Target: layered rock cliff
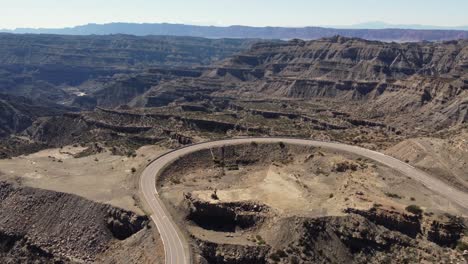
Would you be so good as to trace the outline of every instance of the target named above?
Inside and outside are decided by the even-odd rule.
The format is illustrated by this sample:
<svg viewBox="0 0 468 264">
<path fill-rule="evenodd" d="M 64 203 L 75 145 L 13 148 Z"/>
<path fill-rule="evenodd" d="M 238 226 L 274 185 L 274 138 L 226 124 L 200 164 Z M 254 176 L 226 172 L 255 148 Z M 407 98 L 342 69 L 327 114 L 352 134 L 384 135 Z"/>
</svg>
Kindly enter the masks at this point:
<svg viewBox="0 0 468 264">
<path fill-rule="evenodd" d="M 215 96 L 234 98 L 242 97 L 247 98 L 307 100 L 321 98 L 343 102 L 339 110 L 388 123 L 415 127 L 420 122 L 427 127 L 439 129 L 455 125 L 466 123 L 468 119 L 468 42 L 463 40 L 435 43 L 428 42 L 414 43 L 388 43 L 341 37 L 340 36 L 312 41 L 293 40 L 288 42 L 270 42 L 258 43 L 248 50 L 232 57 L 207 69 L 201 77 L 180 79 L 162 83 L 148 91 L 138 105 L 159 106 L 182 100 L 194 100 L 193 95 L 198 94 L 198 100 Z"/>
</svg>

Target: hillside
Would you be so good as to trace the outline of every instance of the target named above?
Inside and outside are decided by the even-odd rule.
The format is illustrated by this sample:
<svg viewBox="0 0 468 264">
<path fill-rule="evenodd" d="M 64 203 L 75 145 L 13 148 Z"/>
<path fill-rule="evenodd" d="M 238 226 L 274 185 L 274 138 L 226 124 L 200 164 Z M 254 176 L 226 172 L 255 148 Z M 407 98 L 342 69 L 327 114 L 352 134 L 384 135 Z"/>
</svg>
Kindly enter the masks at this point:
<svg viewBox="0 0 468 264">
<path fill-rule="evenodd" d="M 35 119 L 39 117 L 60 115 L 66 112 L 75 111 L 78 109 L 41 101 L 33 100 L 24 97 L 20 97 L 2 94 L 0 94 L 0 138 L 17 132 L 21 132 L 32 124 Z"/>
<path fill-rule="evenodd" d="M 406 140 L 386 150 L 386 153 L 405 161 L 417 167 L 434 175 L 439 175 L 448 181 L 451 181 L 453 185 L 459 186 L 460 189 L 468 191 L 468 130 L 464 129 L 457 133 L 448 135 L 446 139 L 438 138 L 432 138 L 428 137 L 411 139 Z"/>
<path fill-rule="evenodd" d="M 250 46 L 255 40 L 231 39 L 221 39 L 213 40 L 200 38 L 163 36 L 143 37 L 123 35 L 101 36 L 22 35 L 9 34 L 0 34 L 0 95 L 0 104 L 3 110 L 0 114 L 0 138 L 15 132 L 20 132 L 31 124 L 37 117 L 54 115 L 72 109 L 57 105 L 73 105 L 79 108 L 92 109 L 97 105 L 112 106 L 128 103 L 133 97 L 141 94 L 163 79 L 169 79 L 179 76 L 199 76 L 201 71 L 195 69 L 226 58 Z M 12 100 L 15 96 L 21 98 Z"/>
<path fill-rule="evenodd" d="M 160 242 L 155 242 L 144 238 L 144 236 L 151 236 L 148 230 L 149 221 L 146 216 L 140 216 L 128 211 L 91 201 L 74 195 L 20 186 L 0 181 L 0 213 L 3 217 L 0 221 L 0 236 L 2 243 L 0 249 L 0 257 L 3 263 L 89 263 L 93 262 L 98 258 L 105 263 L 130 263 L 124 258 L 117 258 L 109 253 L 131 256 L 136 258 L 143 256 L 149 252 L 132 253 L 127 244 L 129 240 L 140 240 L 141 245 L 151 246 L 155 249 L 162 246 Z M 153 259 L 153 263 L 159 263 L 160 259 Z"/>
<path fill-rule="evenodd" d="M 410 127 L 419 122 L 429 126 L 436 125 L 439 129 L 449 126 L 468 122 L 467 108 L 468 104 L 468 41 L 456 41 L 434 44 L 430 43 L 404 44 L 374 42 L 339 37 L 309 42 L 293 41 L 288 44 L 266 45 L 259 44 L 240 56 L 235 56 L 217 70 L 218 75 L 220 70 L 233 68 L 245 71 L 263 71 L 263 77 L 258 79 L 254 91 L 273 96 L 306 99 L 317 97 L 327 97 L 364 102 L 361 111 L 365 111 L 370 117 L 377 117 L 387 122 Z M 406 120 L 398 119 L 403 113 Z"/>
<path fill-rule="evenodd" d="M 417 43 L 407 44 L 387 43 L 340 37 L 309 41 L 294 40 L 284 43 L 260 43 L 253 46 L 250 50 L 234 56 L 204 72 L 202 77 L 163 83 L 154 87 L 145 94 L 146 106 L 151 105 L 162 96 L 175 100 L 190 91 L 199 91 L 204 94 L 266 100 L 271 99 L 311 100 L 315 99 L 332 100 L 347 104 L 339 104 L 337 110 L 403 128 L 420 128 L 424 130 L 436 130 L 465 123 L 468 119 L 467 111 L 468 85 L 468 41 L 455 41 L 439 43 Z"/>
</svg>

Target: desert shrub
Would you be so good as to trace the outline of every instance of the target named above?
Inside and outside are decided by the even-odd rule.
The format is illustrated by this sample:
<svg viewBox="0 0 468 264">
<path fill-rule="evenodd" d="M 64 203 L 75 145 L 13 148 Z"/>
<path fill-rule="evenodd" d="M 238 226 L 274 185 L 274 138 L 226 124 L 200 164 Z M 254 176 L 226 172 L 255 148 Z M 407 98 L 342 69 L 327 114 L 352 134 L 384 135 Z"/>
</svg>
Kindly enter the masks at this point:
<svg viewBox="0 0 468 264">
<path fill-rule="evenodd" d="M 334 169 L 335 171 L 340 172 L 345 172 L 349 170 L 356 171 L 358 169 L 358 165 L 354 163 L 351 163 L 347 161 L 343 161 L 345 162 L 342 162 L 335 164 Z"/>
<path fill-rule="evenodd" d="M 287 257 L 288 255 L 282 250 L 281 249 L 277 250 L 274 254 L 273 252 L 270 256 L 270 260 L 271 259 L 276 262 L 278 262 L 282 260 L 280 259 Z"/>
<path fill-rule="evenodd" d="M 215 190 L 215 192 L 211 194 L 211 198 L 214 200 L 219 200 L 219 198 L 216 192 Z"/>
<path fill-rule="evenodd" d="M 407 211 L 417 215 L 421 215 L 423 212 L 423 210 L 417 205 L 410 205 L 405 208 L 406 210 Z"/>
<path fill-rule="evenodd" d="M 299 263 L 299 258 L 296 256 L 291 256 L 290 261 L 291 264 L 299 264 L 300 262 Z"/>
<path fill-rule="evenodd" d="M 135 173 L 136 172 L 136 168 L 132 167 L 131 170 L 132 173 Z"/>
<path fill-rule="evenodd" d="M 456 248 L 461 251 L 463 251 L 468 250 L 468 243 L 461 241 L 460 240 L 457 244 L 457 247 Z"/>
<path fill-rule="evenodd" d="M 266 243 L 260 235 L 256 235 L 256 239 L 258 244 L 260 245 L 264 245 Z"/>
<path fill-rule="evenodd" d="M 171 181 L 173 184 L 180 184 L 181 183 L 180 179 L 174 178 L 172 178 Z"/>
<path fill-rule="evenodd" d="M 276 262 L 278 262 L 282 259 L 275 253 L 273 253 L 270 255 L 270 259 Z"/>
<path fill-rule="evenodd" d="M 284 250 L 279 249 L 279 250 L 276 251 L 276 253 L 280 258 L 284 258 L 288 256 Z"/>
<path fill-rule="evenodd" d="M 398 194 L 386 192 L 385 195 L 388 197 L 398 199 L 402 199 L 402 196 L 398 195 Z"/>
</svg>

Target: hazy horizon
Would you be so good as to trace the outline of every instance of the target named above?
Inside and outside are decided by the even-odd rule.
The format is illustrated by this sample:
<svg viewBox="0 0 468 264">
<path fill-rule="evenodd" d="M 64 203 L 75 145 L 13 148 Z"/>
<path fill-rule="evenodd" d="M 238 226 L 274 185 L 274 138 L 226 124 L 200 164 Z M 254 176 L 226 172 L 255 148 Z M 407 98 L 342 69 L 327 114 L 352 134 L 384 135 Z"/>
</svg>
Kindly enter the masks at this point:
<svg viewBox="0 0 468 264">
<path fill-rule="evenodd" d="M 135 24 L 139 25 L 152 24 L 175 24 L 195 26 L 231 27 L 240 26 L 245 27 L 273 27 L 294 28 L 317 27 L 329 28 L 346 29 L 384 29 L 388 28 L 411 29 L 431 29 L 438 30 L 436 29 L 457 30 L 468 30 L 468 25 L 448 26 L 431 25 L 417 24 L 392 24 L 381 21 L 372 21 L 349 25 L 319 25 L 297 26 L 271 26 L 267 25 L 265 26 L 243 25 L 238 24 L 226 25 L 194 24 L 196 23 L 158 22 L 137 22 L 115 21 L 116 22 L 101 23 L 97 23 L 91 22 L 84 24 L 62 27 L 29 27 L 7 28 L 0 28 L 0 30 L 5 30 L 12 31 L 24 29 L 61 29 L 81 27 L 92 25 L 126 24 Z"/>
<path fill-rule="evenodd" d="M 323 1 L 311 0 L 291 0 L 287 2 L 276 0 L 258 0 L 254 2 L 243 0 L 225 0 L 221 1 L 205 0 L 190 2 L 180 0 L 164 1 L 135 0 L 131 2 L 121 0 L 111 1 L 74 0 L 65 1 L 47 0 L 40 1 L 24 0 L 16 0 L 2 5 L 0 12 L 0 29 L 33 28 L 63 28 L 91 24 L 124 23 L 171 23 L 210 26 L 223 26 L 238 25 L 260 27 L 266 26 L 289 27 L 304 27 L 308 26 L 329 27 L 354 27 L 362 24 L 375 27 L 389 25 L 395 25 L 436 28 L 456 28 L 468 26 L 468 17 L 465 12 L 468 8 L 468 2 L 461 3 L 457 0 L 438 1 L 434 0 L 415 0 L 410 2 L 402 0 L 396 0 L 391 2 L 380 0 L 358 0 L 354 1 L 336 0 Z"/>
</svg>

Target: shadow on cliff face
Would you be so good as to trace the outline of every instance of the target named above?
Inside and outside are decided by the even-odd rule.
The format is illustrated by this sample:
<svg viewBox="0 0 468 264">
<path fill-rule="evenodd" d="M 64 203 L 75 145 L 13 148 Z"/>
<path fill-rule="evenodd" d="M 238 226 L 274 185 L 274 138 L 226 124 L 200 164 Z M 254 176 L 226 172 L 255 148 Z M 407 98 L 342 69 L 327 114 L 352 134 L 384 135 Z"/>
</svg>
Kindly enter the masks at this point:
<svg viewBox="0 0 468 264">
<path fill-rule="evenodd" d="M 269 210 L 264 206 L 249 202 L 217 203 L 211 203 L 194 199 L 190 195 L 186 195 L 186 202 L 189 208 L 189 212 L 187 216 L 188 220 L 192 221 L 197 225 L 204 229 L 220 232 L 235 232 L 239 230 L 245 230 L 254 227 L 263 221 L 265 218 L 262 212 Z"/>
<path fill-rule="evenodd" d="M 148 224 L 148 218 L 145 216 L 138 216 L 133 213 L 114 208 L 110 208 L 108 212 L 107 226 L 110 231 L 114 237 L 120 240 L 124 240 L 141 230 Z"/>
</svg>

